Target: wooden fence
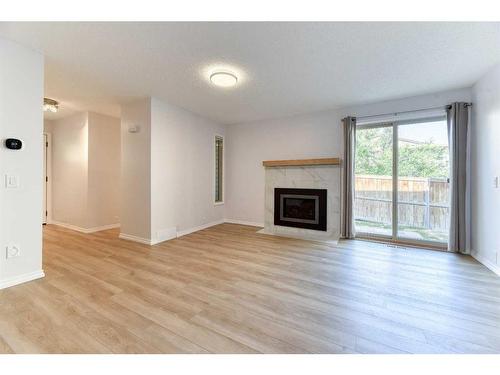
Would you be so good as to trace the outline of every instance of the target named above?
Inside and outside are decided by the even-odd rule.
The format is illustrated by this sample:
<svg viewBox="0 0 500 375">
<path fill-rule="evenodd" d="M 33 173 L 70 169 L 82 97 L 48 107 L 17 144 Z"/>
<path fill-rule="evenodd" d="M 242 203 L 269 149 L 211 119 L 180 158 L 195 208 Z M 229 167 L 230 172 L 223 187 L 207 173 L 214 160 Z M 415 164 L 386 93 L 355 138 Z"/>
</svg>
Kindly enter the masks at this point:
<svg viewBox="0 0 500 375">
<path fill-rule="evenodd" d="M 446 179 L 432 178 L 422 178 L 400 177 L 398 181 L 398 224 L 406 226 L 420 228 L 440 230 L 447 230 L 449 226 L 449 184 Z M 392 177 L 388 176 L 364 175 L 355 175 L 355 218 L 390 225 L 392 216 L 392 196 L 393 184 Z"/>
</svg>

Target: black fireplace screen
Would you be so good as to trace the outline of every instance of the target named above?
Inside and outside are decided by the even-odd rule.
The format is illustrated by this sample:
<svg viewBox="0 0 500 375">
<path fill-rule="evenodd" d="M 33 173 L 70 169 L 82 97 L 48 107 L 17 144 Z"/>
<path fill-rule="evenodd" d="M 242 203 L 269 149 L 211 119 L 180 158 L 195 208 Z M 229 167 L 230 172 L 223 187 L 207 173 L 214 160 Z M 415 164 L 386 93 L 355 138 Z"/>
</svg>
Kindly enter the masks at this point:
<svg viewBox="0 0 500 375">
<path fill-rule="evenodd" d="M 294 227 L 317 230 L 326 231 L 327 221 L 327 189 L 307 189 L 285 188 L 275 188 L 274 225 Z"/>
</svg>

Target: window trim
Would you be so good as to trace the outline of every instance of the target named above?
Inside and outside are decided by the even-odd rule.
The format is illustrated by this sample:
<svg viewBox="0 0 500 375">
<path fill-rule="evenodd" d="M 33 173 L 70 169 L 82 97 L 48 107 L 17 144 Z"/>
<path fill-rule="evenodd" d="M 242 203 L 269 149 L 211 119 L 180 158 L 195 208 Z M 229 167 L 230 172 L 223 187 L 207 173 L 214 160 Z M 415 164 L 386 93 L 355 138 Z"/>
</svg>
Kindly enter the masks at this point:
<svg viewBox="0 0 500 375">
<path fill-rule="evenodd" d="M 223 135 L 215 133 L 213 139 L 213 157 L 214 163 L 213 172 L 214 170 L 213 179 L 214 177 L 213 186 L 213 194 L 212 194 L 214 206 L 224 205 L 225 195 L 225 138 Z M 221 187 L 222 189 L 221 200 L 219 201 L 216 200 L 217 183 L 217 172 L 216 143 L 217 139 L 221 139 L 223 147 L 222 148 L 222 160 Z"/>
</svg>

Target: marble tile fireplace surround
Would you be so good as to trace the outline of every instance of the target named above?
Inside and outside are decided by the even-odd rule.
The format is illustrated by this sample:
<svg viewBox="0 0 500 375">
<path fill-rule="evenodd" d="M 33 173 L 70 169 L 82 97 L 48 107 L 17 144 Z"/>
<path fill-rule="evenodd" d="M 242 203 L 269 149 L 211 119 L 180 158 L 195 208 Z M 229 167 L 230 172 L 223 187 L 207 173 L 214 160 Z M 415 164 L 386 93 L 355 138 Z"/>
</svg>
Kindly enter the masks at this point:
<svg viewBox="0 0 500 375">
<path fill-rule="evenodd" d="M 259 233 L 288 237 L 331 242 L 337 243 L 340 236 L 340 219 L 341 161 L 337 158 L 325 158 L 319 159 L 264 161 L 263 165 L 265 169 L 265 226 Z M 321 214 L 325 215 L 322 222 Z M 325 206 L 322 210 L 321 204 Z"/>
</svg>

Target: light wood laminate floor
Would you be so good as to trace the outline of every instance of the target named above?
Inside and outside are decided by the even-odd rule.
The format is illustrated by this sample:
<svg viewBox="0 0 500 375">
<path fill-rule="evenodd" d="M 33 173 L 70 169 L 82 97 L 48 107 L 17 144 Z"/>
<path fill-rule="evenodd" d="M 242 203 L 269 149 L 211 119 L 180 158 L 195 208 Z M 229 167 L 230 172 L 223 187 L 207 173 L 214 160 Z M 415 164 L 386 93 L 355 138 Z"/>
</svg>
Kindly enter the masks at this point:
<svg viewBox="0 0 500 375">
<path fill-rule="evenodd" d="M 223 224 L 154 246 L 143 245 L 119 239 L 117 229 L 86 235 L 48 224 L 44 229 L 44 278 L 0 291 L 0 352 L 33 353 L 500 353 L 500 278 L 470 257 L 436 251 L 400 248 L 360 241 L 343 241 L 337 247 L 325 244 L 256 234 L 256 228 L 243 225 Z"/>
</svg>

